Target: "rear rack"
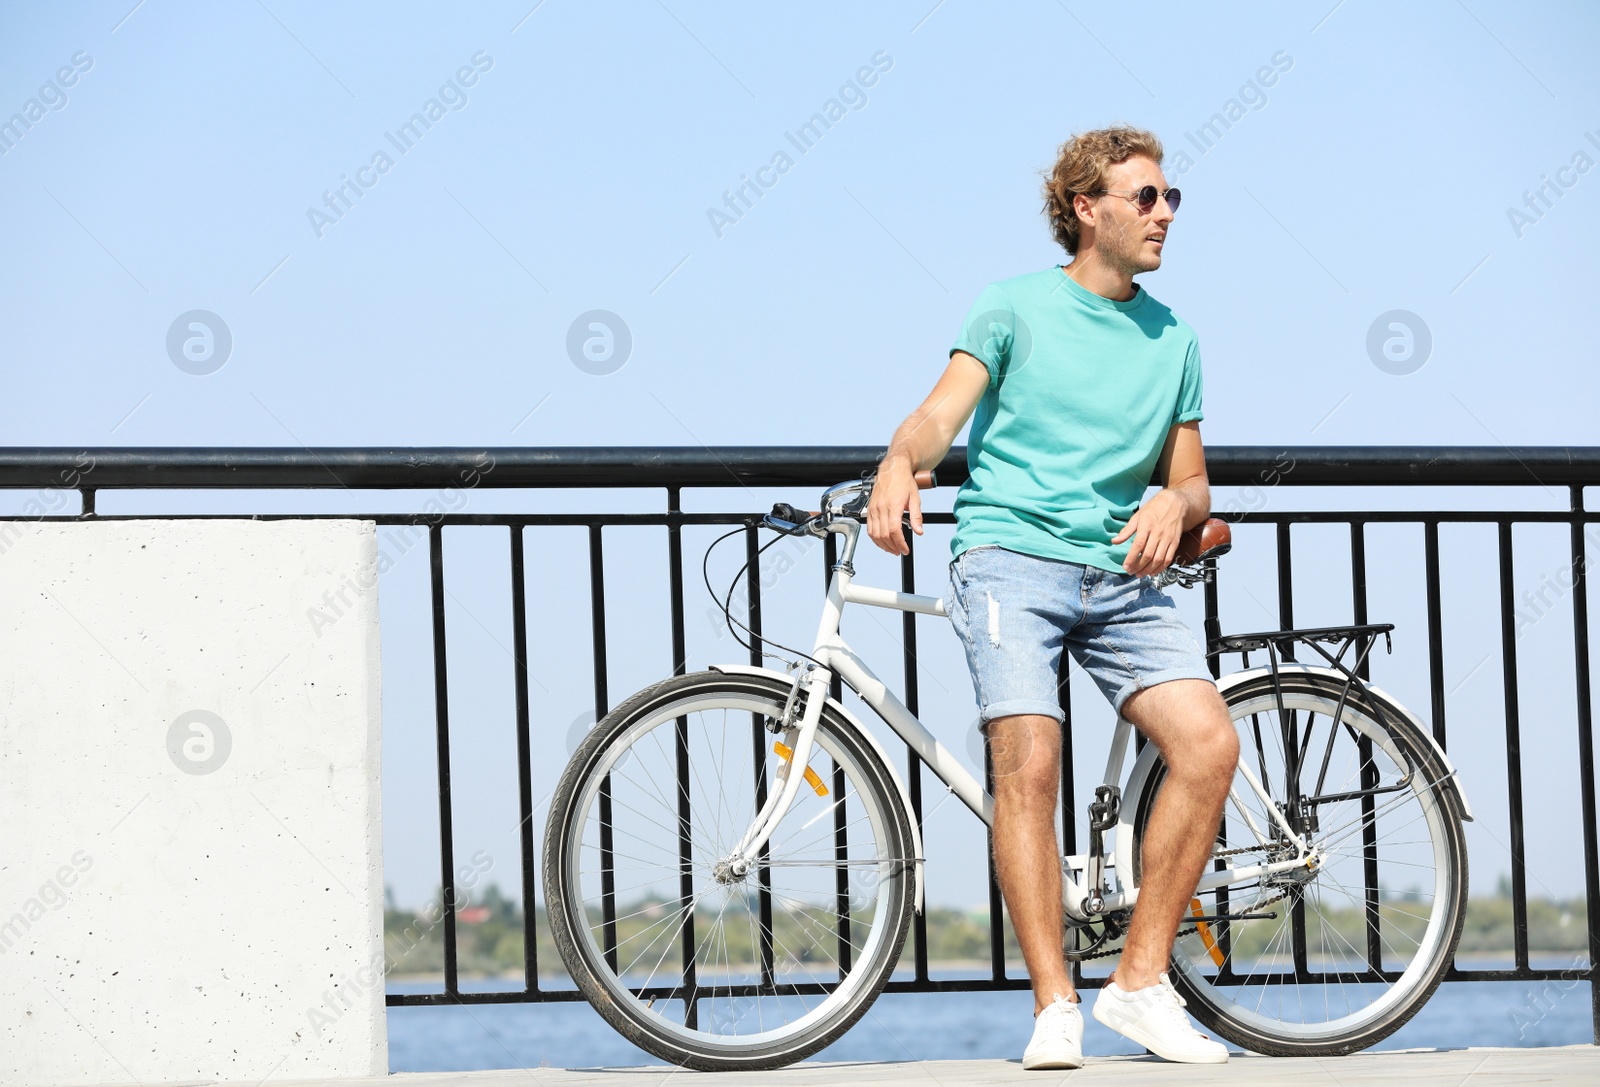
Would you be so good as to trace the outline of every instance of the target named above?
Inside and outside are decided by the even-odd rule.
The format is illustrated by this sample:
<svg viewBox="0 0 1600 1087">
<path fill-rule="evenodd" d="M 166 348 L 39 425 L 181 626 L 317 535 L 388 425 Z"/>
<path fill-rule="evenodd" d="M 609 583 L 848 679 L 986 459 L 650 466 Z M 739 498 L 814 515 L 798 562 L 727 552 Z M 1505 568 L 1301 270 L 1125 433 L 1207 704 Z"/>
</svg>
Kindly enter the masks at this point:
<svg viewBox="0 0 1600 1087">
<path fill-rule="evenodd" d="M 1273 645 L 1281 652 L 1285 643 L 1300 641 L 1314 648 L 1336 666 L 1350 646 L 1363 637 L 1374 637 L 1380 633 L 1384 634 L 1387 652 L 1392 653 L 1392 640 L 1390 634 L 1395 624 L 1384 623 L 1260 632 L 1213 637 L 1206 655 L 1213 656 L 1227 652 L 1245 653 Z M 1337 643 L 1344 642 L 1337 655 L 1331 656 L 1315 642 Z M 1365 645 L 1359 655 L 1364 658 L 1369 647 Z"/>
<path fill-rule="evenodd" d="M 1261 648 L 1267 652 L 1280 725 L 1284 730 L 1286 750 L 1300 752 L 1293 760 L 1291 776 L 1298 780 L 1298 764 L 1305 756 L 1310 740 L 1308 731 L 1302 744 L 1297 738 L 1294 717 L 1285 710 L 1279 658 L 1293 643 L 1299 642 L 1311 647 L 1345 677 L 1334 716 L 1339 720 L 1353 689 L 1359 692 L 1365 705 L 1375 714 L 1380 727 L 1388 727 L 1382 700 L 1374 698 L 1359 675 L 1378 634 L 1384 635 L 1387 652 L 1392 653 L 1391 624 L 1384 623 L 1260 632 L 1210 637 L 1206 657 L 1213 657 L 1229 652 L 1240 652 L 1244 667 L 1249 668 L 1248 652 Z M 1360 644 L 1353 665 L 1346 666 L 1342 659 L 1351 647 Z M 1336 654 L 1331 653 L 1319 643 L 1341 643 Z M 1293 815 L 1290 822 L 1297 823 L 1299 816 Z"/>
</svg>

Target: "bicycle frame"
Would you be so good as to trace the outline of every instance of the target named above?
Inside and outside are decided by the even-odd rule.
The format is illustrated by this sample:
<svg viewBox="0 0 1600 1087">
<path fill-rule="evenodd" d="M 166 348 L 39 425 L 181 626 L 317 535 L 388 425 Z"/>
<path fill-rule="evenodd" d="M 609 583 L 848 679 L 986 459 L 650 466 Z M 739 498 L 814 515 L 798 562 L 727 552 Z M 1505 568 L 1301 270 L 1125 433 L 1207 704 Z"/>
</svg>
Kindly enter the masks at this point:
<svg viewBox="0 0 1600 1087">
<path fill-rule="evenodd" d="M 897 697 L 841 637 L 839 630 L 844 606 L 849 603 L 948 617 L 942 598 L 855 584 L 852 561 L 862 527 L 859 521 L 844 519 L 827 524 L 827 530 L 843 536 L 843 545 L 831 577 L 811 656 L 816 660 L 796 681 L 807 693 L 804 714 L 787 732 L 786 743 L 793 751 L 778 772 L 779 787 L 772 791 L 728 860 L 740 872 L 756 857 L 787 813 L 800 788 L 831 680 L 835 674 L 858 694 L 921 759 L 957 798 L 989 826 L 993 825 L 994 799 L 964 766 Z M 1196 889 L 1209 890 L 1316 863 L 1315 854 L 1286 820 L 1243 759 L 1239 769 L 1286 841 L 1295 845 L 1295 858 L 1205 873 Z M 1131 908 L 1137 899 L 1137 887 L 1090 888 L 1079 882 L 1073 872 L 1089 872 L 1096 858 L 1086 853 L 1062 857 L 1063 898 L 1069 917 L 1084 919 L 1080 905 L 1094 890 L 1099 914 Z M 1103 784 L 1115 788 L 1121 780 L 1133 724 L 1118 714 Z M 1261 844 L 1270 840 L 1270 834 L 1252 818 L 1234 789 L 1229 796 Z M 1110 851 L 1103 850 L 1096 866 L 1108 873 L 1113 867 Z M 729 667 L 730 671 L 750 671 L 749 666 Z"/>
</svg>

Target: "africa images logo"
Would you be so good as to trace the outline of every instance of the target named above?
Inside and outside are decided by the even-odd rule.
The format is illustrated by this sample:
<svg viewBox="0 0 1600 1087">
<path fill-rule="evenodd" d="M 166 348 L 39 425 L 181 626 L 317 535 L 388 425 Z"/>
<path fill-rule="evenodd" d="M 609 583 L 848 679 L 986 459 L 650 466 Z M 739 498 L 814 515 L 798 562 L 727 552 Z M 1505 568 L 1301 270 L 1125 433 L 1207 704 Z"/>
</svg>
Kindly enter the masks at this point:
<svg viewBox="0 0 1600 1087">
<path fill-rule="evenodd" d="M 871 65 L 863 65 L 821 108 L 792 132 L 783 132 L 784 139 L 801 157 L 810 152 L 832 128 L 847 116 L 847 111 L 860 111 L 868 105 L 867 89 L 875 86 L 881 77 L 893 68 L 894 58 L 882 49 L 870 56 Z M 741 173 L 741 184 L 723 193 L 722 208 L 708 207 L 706 211 L 707 220 L 716 237 L 721 239 L 729 227 L 743 219 L 758 199 L 796 165 L 796 159 L 781 147 L 771 154 L 770 161 L 756 169 L 754 178 Z"/>
<path fill-rule="evenodd" d="M 467 88 L 475 87 L 482 75 L 493 69 L 495 59 L 482 49 L 472 55 L 470 64 L 463 65 L 423 105 L 393 132 L 385 131 L 382 135 L 398 155 L 405 156 L 450 112 L 458 112 L 468 104 Z M 381 147 L 371 154 L 369 163 L 356 169 L 354 178 L 341 173 L 341 184 L 330 191 L 324 191 L 322 208 L 310 205 L 306 210 L 308 221 L 316 237 L 321 239 L 330 226 L 342 220 L 360 198 L 396 165 L 396 159 Z"/>
</svg>

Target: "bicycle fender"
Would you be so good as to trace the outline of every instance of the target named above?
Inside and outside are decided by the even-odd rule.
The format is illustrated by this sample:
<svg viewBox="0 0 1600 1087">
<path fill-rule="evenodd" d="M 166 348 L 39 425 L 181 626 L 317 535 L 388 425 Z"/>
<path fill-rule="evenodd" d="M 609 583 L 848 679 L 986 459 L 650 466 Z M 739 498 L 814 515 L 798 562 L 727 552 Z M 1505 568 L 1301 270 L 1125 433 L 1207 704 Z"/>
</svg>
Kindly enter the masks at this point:
<svg viewBox="0 0 1600 1087">
<path fill-rule="evenodd" d="M 1159 754 L 1154 744 L 1147 744 L 1135 762 L 1124 793 L 1116 838 L 1115 854 L 1119 883 L 1130 877 L 1122 874 L 1132 872 L 1133 823 L 1152 769 Z M 1458 775 L 1448 757 L 1431 732 L 1418 718 L 1384 690 L 1368 682 L 1367 687 L 1374 698 L 1383 701 L 1385 710 L 1409 721 L 1427 740 L 1447 773 L 1442 782 L 1452 790 L 1459 803 L 1464 821 L 1473 821 L 1473 816 Z M 1219 691 L 1225 698 L 1232 688 L 1272 674 L 1269 667 L 1258 667 L 1226 675 L 1217 681 Z M 1316 674 L 1342 686 L 1347 677 L 1336 669 L 1295 663 L 1280 663 L 1279 675 L 1293 672 Z"/>
<path fill-rule="evenodd" d="M 914 854 L 916 858 L 914 884 L 914 907 L 917 913 L 923 913 L 924 877 L 924 852 L 921 831 L 915 818 L 909 794 L 893 762 L 875 735 L 864 727 L 860 719 L 838 701 L 829 696 L 826 704 L 848 722 L 880 758 L 898 794 L 912 834 Z M 709 670 L 730 674 L 764 676 L 791 687 L 794 681 L 791 675 L 773 669 L 750 665 L 728 664 L 711 664 Z"/>
<path fill-rule="evenodd" d="M 1122 795 L 1112 857 L 1116 878 L 1116 886 L 1124 896 L 1133 896 L 1136 902 L 1135 889 L 1132 885 L 1133 871 L 1132 856 L 1135 831 L 1134 821 L 1153 766 L 1159 754 L 1155 744 L 1149 742 L 1137 757 Z"/>
</svg>

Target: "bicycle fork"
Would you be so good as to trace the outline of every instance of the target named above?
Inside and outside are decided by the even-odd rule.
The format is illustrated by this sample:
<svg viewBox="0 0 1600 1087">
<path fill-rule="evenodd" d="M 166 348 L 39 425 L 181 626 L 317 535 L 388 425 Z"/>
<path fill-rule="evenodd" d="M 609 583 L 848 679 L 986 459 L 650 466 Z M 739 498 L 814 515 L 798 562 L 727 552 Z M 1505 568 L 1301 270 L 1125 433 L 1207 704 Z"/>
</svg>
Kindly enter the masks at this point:
<svg viewBox="0 0 1600 1087">
<path fill-rule="evenodd" d="M 731 854 L 717 864 L 735 878 L 742 878 L 748 871 L 752 858 L 758 855 L 787 813 L 808 773 L 809 761 L 832 674 L 828 669 L 812 666 L 796 681 L 780 724 L 788 753 L 777 773 L 776 788 L 769 792 L 766 801 Z M 805 694 L 805 706 L 799 720 L 790 725 L 794 704 L 802 689 Z"/>
</svg>

